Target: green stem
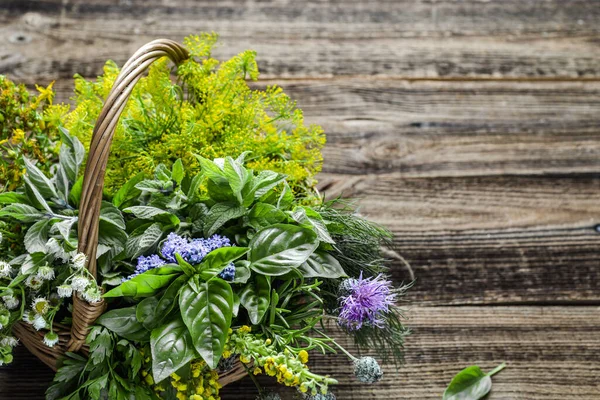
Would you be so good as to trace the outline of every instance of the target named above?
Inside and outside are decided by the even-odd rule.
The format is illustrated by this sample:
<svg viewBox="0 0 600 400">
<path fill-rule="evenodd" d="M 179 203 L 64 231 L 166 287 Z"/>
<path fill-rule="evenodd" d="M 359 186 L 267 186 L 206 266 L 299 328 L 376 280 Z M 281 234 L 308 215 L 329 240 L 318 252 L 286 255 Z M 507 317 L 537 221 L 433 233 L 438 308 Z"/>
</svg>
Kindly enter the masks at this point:
<svg viewBox="0 0 600 400">
<path fill-rule="evenodd" d="M 487 375 L 491 377 L 492 376 L 504 369 L 506 367 L 506 363 L 502 363 L 487 374 Z"/>
<path fill-rule="evenodd" d="M 358 359 L 352 355 L 347 351 L 333 339 L 328 336 L 324 333 L 318 330 L 313 328 L 313 330 L 327 339 L 328 339 L 345 354 L 353 361 L 355 361 Z"/>
<path fill-rule="evenodd" d="M 255 377 L 252 371 L 250 371 L 246 364 L 242 363 L 241 363 L 245 370 L 246 370 L 247 374 L 251 379 L 255 385 L 259 393 L 259 395 L 262 395 L 263 394 L 263 390 L 262 388 Z"/>
</svg>

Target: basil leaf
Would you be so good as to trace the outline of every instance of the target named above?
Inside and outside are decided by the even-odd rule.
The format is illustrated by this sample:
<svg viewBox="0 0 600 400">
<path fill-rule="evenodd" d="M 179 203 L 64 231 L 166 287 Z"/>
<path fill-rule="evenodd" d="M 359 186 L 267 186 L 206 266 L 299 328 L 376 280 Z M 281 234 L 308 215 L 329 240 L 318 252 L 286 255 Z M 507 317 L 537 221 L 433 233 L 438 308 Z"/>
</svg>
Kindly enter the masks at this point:
<svg viewBox="0 0 600 400">
<path fill-rule="evenodd" d="M 241 257 L 249 251 L 249 248 L 243 247 L 221 247 L 223 248 L 216 249 L 212 251 L 204 257 L 199 267 L 199 271 L 203 280 L 208 280 L 217 275 L 232 262 Z"/>
<path fill-rule="evenodd" d="M 214 278 L 207 282 L 202 282 L 196 277 L 191 280 L 181 290 L 179 302 L 183 320 L 191 335 L 195 348 L 210 368 L 215 369 L 221 357 L 232 319 L 233 301 L 233 293 L 230 285 L 222 279 Z"/>
<path fill-rule="evenodd" d="M 443 400 L 477 400 L 482 398 L 490 392 L 492 385 L 491 376 L 502 370 L 506 364 L 502 364 L 486 375 L 478 366 L 471 366 L 464 369 L 454 377 L 443 395 Z"/>
<path fill-rule="evenodd" d="M 304 278 L 311 278 L 318 277 L 334 279 L 347 276 L 339 262 L 334 256 L 326 252 L 316 252 L 311 255 L 306 262 L 299 266 L 298 268 Z"/>
<path fill-rule="evenodd" d="M 251 269 L 263 275 L 279 276 L 284 274 L 304 263 L 316 249 L 319 243 L 316 234 L 308 229 L 292 225 L 281 224 L 277 224 L 257 232 L 250 242 L 249 260 Z"/>
<path fill-rule="evenodd" d="M 44 214 L 33 207 L 25 204 L 12 204 L 3 208 L 0 212 L 0 217 L 9 217 L 17 220 L 23 222 L 29 222 L 27 223 L 35 222 L 44 217 Z"/>
<path fill-rule="evenodd" d="M 182 269 L 178 266 L 164 266 L 149 270 L 130 279 L 106 293 L 104 297 L 108 298 L 113 297 L 146 297 L 154 295 L 159 290 L 163 287 L 169 284 L 174 280 L 181 275 Z"/>
<path fill-rule="evenodd" d="M 218 203 L 212 206 L 205 220 L 204 229 L 204 233 L 206 237 L 212 236 L 214 233 L 226 223 L 231 220 L 242 216 L 246 213 L 246 208 L 235 204 L 225 202 L 227 203 Z"/>
<path fill-rule="evenodd" d="M 236 269 L 235 274 L 234 283 L 246 283 L 250 277 L 251 273 L 249 266 L 250 262 L 246 260 L 239 260 L 234 263 Z"/>
<path fill-rule="evenodd" d="M 262 275 L 255 275 L 254 280 L 248 283 L 240 294 L 240 303 L 248 312 L 251 322 L 255 325 L 259 324 L 269 307 L 270 301 L 270 278 Z"/>
<path fill-rule="evenodd" d="M 273 205 L 265 203 L 256 203 L 248 213 L 248 219 L 247 224 L 253 228 L 257 230 L 282 222 L 286 219 L 286 214 Z"/>
<path fill-rule="evenodd" d="M 99 318 L 97 319 L 96 323 L 103 326 L 126 339 L 136 341 L 148 341 L 150 332 L 136 319 L 136 306 L 112 310 L 105 313 Z"/>
<path fill-rule="evenodd" d="M 196 271 L 195 270 L 193 266 L 188 263 L 183 259 L 179 253 L 176 253 L 175 256 L 178 264 L 182 269 L 187 276 L 190 277 L 194 275 Z"/>
<path fill-rule="evenodd" d="M 181 275 L 171 283 L 160 299 L 154 296 L 146 299 L 139 303 L 136 310 L 136 317 L 147 329 L 151 330 L 159 326 L 164 319 L 169 315 L 176 303 L 176 299 L 181 288 L 185 284 L 189 278 L 185 275 Z"/>
<path fill-rule="evenodd" d="M 150 337 L 150 343 L 152 356 L 153 360 L 152 365 L 152 370 L 154 381 L 158 383 L 165 379 L 185 365 L 196 356 L 193 345 L 190 333 L 178 315 L 174 320 L 153 330 Z"/>
</svg>

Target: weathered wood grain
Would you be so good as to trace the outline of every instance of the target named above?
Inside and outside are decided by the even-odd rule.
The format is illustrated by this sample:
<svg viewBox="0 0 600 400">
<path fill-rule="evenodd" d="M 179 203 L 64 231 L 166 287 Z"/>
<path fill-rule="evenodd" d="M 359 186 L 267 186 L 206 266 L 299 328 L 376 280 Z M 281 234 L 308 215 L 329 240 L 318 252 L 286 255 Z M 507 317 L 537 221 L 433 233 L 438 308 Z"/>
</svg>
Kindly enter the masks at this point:
<svg viewBox="0 0 600 400">
<path fill-rule="evenodd" d="M 600 191 L 600 174 L 574 175 L 452 177 L 406 179 L 400 174 L 350 176 L 324 175 L 321 180 L 321 187 L 326 196 L 332 198 L 340 196 L 359 199 L 360 210 L 365 216 L 390 228 L 394 233 L 397 250 L 411 265 L 417 281 L 411 295 L 418 304 L 527 304 L 536 303 L 555 304 L 584 302 L 600 304 L 600 279 L 597 256 L 600 235 L 596 229 L 600 221 L 600 209 L 596 194 Z M 398 281 L 411 279 L 402 262 L 396 262 L 391 271 Z"/>
<path fill-rule="evenodd" d="M 452 376 L 465 366 L 478 363 L 484 370 L 489 370 L 504 361 L 509 366 L 494 378 L 493 390 L 488 400 L 562 400 L 566 399 L 593 400 L 600 398 L 597 376 L 600 371 L 600 343 L 596 338 L 600 325 L 600 314 L 597 307 L 415 307 L 411 312 L 410 324 L 415 333 L 407 340 L 406 365 L 397 372 L 392 366 L 386 366 L 384 379 L 376 385 L 360 385 L 353 377 L 350 364 L 344 356 L 326 357 L 312 356 L 313 371 L 335 375 L 341 382 L 334 390 L 339 400 L 380 399 L 438 399 Z M 50 372 L 20 351 L 15 364 L 0 373 L 0 399 L 43 399 L 42 394 L 51 378 Z M 223 390 L 223 399 L 254 400 L 257 392 L 251 381 L 247 379 Z M 269 378 L 261 378 L 267 387 L 277 390 L 281 389 Z M 336 335 L 344 346 L 351 347 L 342 333 Z M 286 400 L 293 399 L 294 391 L 284 391 Z"/>
<path fill-rule="evenodd" d="M 600 8 L 592 1 L 480 1 L 329 1 L 299 2 L 291 0 L 258 2 L 168 1 L 104 1 L 92 0 L 69 2 L 58 0 L 29 1 L 5 0 L 0 7 L 0 36 L 4 38 L 0 58 L 18 55 L 21 61 L 4 64 L 2 73 L 39 79 L 69 77 L 76 73 L 92 76 L 98 75 L 105 60 L 111 58 L 122 64 L 140 45 L 154 38 L 163 37 L 179 40 L 186 35 L 203 31 L 216 31 L 222 35 L 222 46 L 214 53 L 220 57 L 228 57 L 248 48 L 256 49 L 260 56 L 259 65 L 266 77 L 325 77 L 345 75 L 415 78 L 600 78 L 600 54 L 597 50 L 600 37 Z"/>
</svg>

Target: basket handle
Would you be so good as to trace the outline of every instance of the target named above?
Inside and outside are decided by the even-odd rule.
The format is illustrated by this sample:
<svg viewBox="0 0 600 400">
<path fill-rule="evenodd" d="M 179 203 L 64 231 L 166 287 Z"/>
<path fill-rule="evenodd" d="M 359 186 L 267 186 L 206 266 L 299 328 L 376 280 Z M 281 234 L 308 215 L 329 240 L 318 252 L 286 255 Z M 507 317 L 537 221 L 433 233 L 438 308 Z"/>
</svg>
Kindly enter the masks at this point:
<svg viewBox="0 0 600 400">
<path fill-rule="evenodd" d="M 190 57 L 187 50 L 176 42 L 168 39 L 159 39 L 148 43 L 139 49 L 125 64 L 115 81 L 107 99 L 95 124 L 91 141 L 84 175 L 78 224 L 78 251 L 83 253 L 89 258 L 87 267 L 91 274 L 96 277 L 96 259 L 98 240 L 99 220 L 105 173 L 111 144 L 119 118 L 135 85 L 152 63 L 165 56 L 178 64 Z M 105 308 L 104 301 L 93 304 L 89 304 L 74 295 L 73 322 L 71 332 L 71 339 L 68 346 L 70 351 L 78 351 L 85 341 L 90 325 L 101 315 Z"/>
</svg>

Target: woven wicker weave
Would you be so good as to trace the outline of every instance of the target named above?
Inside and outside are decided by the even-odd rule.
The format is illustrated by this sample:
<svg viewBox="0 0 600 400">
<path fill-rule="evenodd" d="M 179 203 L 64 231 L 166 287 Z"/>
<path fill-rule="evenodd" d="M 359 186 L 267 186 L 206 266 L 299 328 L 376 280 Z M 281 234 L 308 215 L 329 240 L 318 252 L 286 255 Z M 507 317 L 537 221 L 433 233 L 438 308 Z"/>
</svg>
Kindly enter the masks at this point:
<svg viewBox="0 0 600 400">
<path fill-rule="evenodd" d="M 105 172 L 112 140 L 118 120 L 135 85 L 152 63 L 160 58 L 167 56 L 177 65 L 189 57 L 187 51 L 173 40 L 159 39 L 144 45 L 126 62 L 117 78 L 98 118 L 94 129 L 85 170 L 83 184 L 78 224 L 78 251 L 86 254 L 89 261 L 87 267 L 91 274 L 96 278 L 96 256 L 98 241 L 99 219 Z M 59 343 L 51 348 L 43 344 L 43 332 L 38 332 L 30 325 L 23 323 L 15 324 L 14 333 L 32 353 L 51 368 L 56 370 L 58 361 L 66 351 L 87 354 L 88 349 L 84 342 L 91 324 L 107 309 L 104 301 L 91 305 L 74 294 L 73 302 L 72 328 L 58 324 L 53 324 L 59 336 Z M 220 383 L 225 385 L 240 379 L 246 374 L 245 370 L 239 360 L 230 371 L 221 374 Z"/>
</svg>

